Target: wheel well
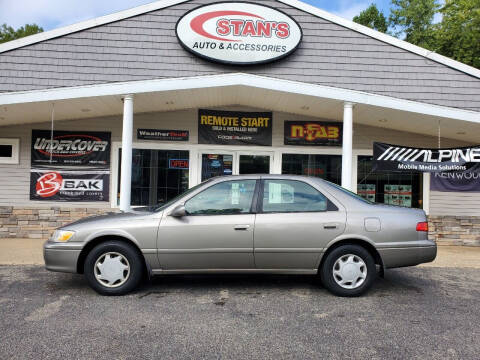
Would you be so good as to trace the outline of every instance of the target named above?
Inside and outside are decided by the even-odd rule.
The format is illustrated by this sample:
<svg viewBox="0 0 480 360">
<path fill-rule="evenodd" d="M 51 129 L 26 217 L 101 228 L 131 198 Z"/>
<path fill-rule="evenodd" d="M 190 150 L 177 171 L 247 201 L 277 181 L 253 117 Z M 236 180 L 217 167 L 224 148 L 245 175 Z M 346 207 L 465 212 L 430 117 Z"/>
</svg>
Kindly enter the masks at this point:
<svg viewBox="0 0 480 360">
<path fill-rule="evenodd" d="M 380 272 L 383 276 L 384 265 L 380 255 L 375 247 L 367 241 L 358 239 L 346 239 L 337 242 L 330 246 L 324 253 L 322 257 L 321 262 L 319 266 L 319 272 L 326 258 L 329 253 L 340 246 L 345 245 L 357 245 L 362 247 L 368 251 L 373 257 L 376 264 L 380 266 Z"/>
<path fill-rule="evenodd" d="M 133 246 L 141 256 L 143 263 L 144 270 L 147 272 L 147 267 L 144 256 L 136 244 L 132 241 L 124 237 L 118 236 L 105 235 L 91 240 L 86 245 L 82 250 L 77 261 L 77 273 L 82 274 L 84 273 L 84 263 L 86 258 L 88 254 L 93 248 L 101 243 L 108 241 L 113 241 L 111 240 L 123 242 Z"/>
</svg>

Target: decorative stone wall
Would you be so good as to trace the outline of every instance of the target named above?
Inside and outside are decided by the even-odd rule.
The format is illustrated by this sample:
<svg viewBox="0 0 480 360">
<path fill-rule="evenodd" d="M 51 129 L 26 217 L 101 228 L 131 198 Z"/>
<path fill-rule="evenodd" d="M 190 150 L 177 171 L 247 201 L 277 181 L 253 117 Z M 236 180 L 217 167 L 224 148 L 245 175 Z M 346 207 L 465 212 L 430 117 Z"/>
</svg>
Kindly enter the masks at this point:
<svg viewBox="0 0 480 360">
<path fill-rule="evenodd" d="M 32 207 L 0 206 L 0 238 L 30 238 L 47 239 L 55 229 L 61 226 L 85 217 L 103 214 L 110 212 L 117 212 L 117 209 L 103 208 L 76 208 L 54 207 Z M 429 238 L 436 241 L 439 245 L 455 245 L 480 246 L 480 217 L 470 216 L 429 216 Z"/>
<path fill-rule="evenodd" d="M 102 214 L 116 210 L 108 208 L 82 208 L 46 207 L 30 207 L 0 206 L 0 238 L 34 238 L 45 239 L 49 238 L 55 229 L 61 226 L 85 217 Z"/>
<path fill-rule="evenodd" d="M 476 216 L 429 216 L 429 238 L 436 241 L 438 244 L 445 245 L 455 245 L 476 246 L 480 246 L 480 217 Z"/>
</svg>

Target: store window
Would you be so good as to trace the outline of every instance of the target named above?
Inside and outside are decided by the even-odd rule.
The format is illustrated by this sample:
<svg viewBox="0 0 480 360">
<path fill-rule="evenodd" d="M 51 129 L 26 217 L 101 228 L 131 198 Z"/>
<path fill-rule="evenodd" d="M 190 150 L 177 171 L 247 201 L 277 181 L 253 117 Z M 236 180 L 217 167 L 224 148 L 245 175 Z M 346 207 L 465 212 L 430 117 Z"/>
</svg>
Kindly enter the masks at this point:
<svg viewBox="0 0 480 360">
<path fill-rule="evenodd" d="M 19 139 L 4 138 L 0 138 L 0 164 L 18 164 L 19 160 Z"/>
<path fill-rule="evenodd" d="M 341 155 L 324 155 L 302 154 L 282 154 L 282 174 L 302 175 L 318 177 L 337 184 L 341 183 Z"/>
<path fill-rule="evenodd" d="M 423 197 L 422 192 L 422 175 L 418 173 L 372 172 L 373 157 L 369 156 L 358 156 L 357 179 L 357 193 L 364 198 L 373 202 L 409 207 L 422 208 L 422 201 Z"/>
<path fill-rule="evenodd" d="M 201 180 L 202 182 L 215 176 L 232 175 L 233 169 L 233 155 L 227 154 L 202 154 L 202 165 Z"/>
<path fill-rule="evenodd" d="M 189 151 L 169 150 L 132 149 L 132 172 L 131 195 L 131 206 L 154 206 L 163 204 L 184 192 L 188 189 L 189 181 Z M 119 184 L 118 189 L 120 189 L 121 148 L 119 154 L 119 170 L 118 174 Z"/>
</svg>

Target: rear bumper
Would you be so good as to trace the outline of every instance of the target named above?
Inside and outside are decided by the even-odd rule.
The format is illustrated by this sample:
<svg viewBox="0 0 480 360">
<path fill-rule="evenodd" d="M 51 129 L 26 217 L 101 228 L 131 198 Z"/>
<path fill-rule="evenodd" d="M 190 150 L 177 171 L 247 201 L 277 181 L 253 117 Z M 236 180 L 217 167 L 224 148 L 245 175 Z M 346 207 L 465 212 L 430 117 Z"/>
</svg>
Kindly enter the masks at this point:
<svg viewBox="0 0 480 360">
<path fill-rule="evenodd" d="M 379 248 L 377 249 L 382 259 L 385 268 L 390 268 L 412 266 L 433 261 L 436 257 L 437 253 L 437 247 L 435 243 L 431 241 L 420 241 L 417 246 L 396 247 L 386 248 Z"/>
<path fill-rule="evenodd" d="M 81 246 L 74 244 L 75 245 L 58 244 L 49 242 L 45 242 L 43 251 L 45 264 L 46 269 L 48 270 L 60 272 L 77 273 L 77 263 L 79 256 L 81 252 Z"/>
</svg>

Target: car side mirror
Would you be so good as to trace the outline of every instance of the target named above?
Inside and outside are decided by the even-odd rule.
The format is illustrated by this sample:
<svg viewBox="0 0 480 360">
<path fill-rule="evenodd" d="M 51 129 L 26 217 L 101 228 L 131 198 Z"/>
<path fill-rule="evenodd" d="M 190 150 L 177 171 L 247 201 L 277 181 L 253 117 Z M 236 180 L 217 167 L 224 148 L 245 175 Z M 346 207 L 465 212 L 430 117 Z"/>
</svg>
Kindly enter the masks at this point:
<svg viewBox="0 0 480 360">
<path fill-rule="evenodd" d="M 179 205 L 172 210 L 169 215 L 173 217 L 181 217 L 186 216 L 186 212 L 185 207 L 182 203 L 181 205 Z"/>
</svg>

